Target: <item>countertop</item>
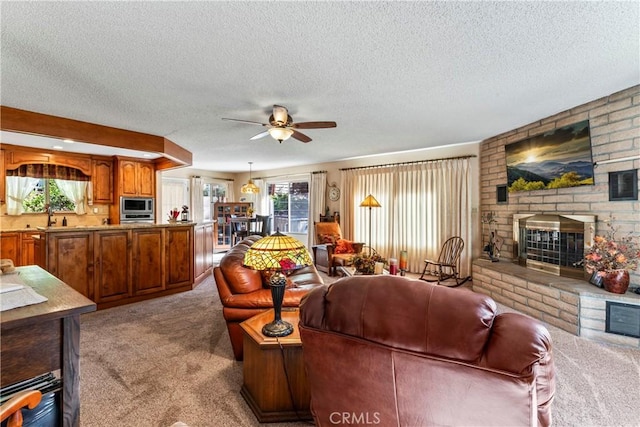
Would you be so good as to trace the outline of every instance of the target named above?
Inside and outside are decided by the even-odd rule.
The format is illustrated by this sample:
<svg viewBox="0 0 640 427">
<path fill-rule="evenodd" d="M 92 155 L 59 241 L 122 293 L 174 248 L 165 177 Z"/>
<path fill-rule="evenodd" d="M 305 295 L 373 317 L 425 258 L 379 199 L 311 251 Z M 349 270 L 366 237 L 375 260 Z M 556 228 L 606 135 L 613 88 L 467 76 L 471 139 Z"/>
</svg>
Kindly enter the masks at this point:
<svg viewBox="0 0 640 427">
<path fill-rule="evenodd" d="M 81 225 L 64 227 L 60 226 L 44 227 L 38 226 L 35 230 L 48 233 L 69 232 L 81 230 L 86 231 L 116 230 L 121 229 L 157 228 L 180 227 L 197 225 L 193 222 L 178 222 L 173 224 L 165 223 L 167 224 L 144 223 L 119 224 L 115 225 Z M 30 231 L 34 229 L 26 229 Z"/>
</svg>

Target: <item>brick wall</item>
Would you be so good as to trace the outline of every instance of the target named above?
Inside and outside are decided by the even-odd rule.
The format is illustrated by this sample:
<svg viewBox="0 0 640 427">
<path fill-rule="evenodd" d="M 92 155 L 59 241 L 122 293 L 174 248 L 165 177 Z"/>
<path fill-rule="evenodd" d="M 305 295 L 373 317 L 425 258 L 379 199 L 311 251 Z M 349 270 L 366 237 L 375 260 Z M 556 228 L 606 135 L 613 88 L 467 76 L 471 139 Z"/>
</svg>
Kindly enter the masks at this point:
<svg viewBox="0 0 640 427">
<path fill-rule="evenodd" d="M 561 127 L 588 119 L 590 123 L 592 153 L 594 162 L 627 157 L 640 154 L 640 85 L 638 85 L 502 134 L 483 141 L 480 148 L 481 213 L 494 212 L 497 217 L 497 234 L 504 239 L 500 260 L 513 259 L 513 227 L 512 216 L 516 213 L 532 213 L 589 214 L 598 216 L 597 232 L 603 227 L 602 221 L 612 216 L 620 227 L 620 232 L 633 231 L 640 233 L 640 201 L 609 201 L 608 173 L 640 168 L 640 160 L 631 160 L 595 166 L 595 185 L 558 189 L 508 193 L 508 203 L 499 205 L 496 201 L 496 186 L 507 184 L 505 145 Z M 631 286 L 640 286 L 640 271 L 631 274 Z"/>
</svg>

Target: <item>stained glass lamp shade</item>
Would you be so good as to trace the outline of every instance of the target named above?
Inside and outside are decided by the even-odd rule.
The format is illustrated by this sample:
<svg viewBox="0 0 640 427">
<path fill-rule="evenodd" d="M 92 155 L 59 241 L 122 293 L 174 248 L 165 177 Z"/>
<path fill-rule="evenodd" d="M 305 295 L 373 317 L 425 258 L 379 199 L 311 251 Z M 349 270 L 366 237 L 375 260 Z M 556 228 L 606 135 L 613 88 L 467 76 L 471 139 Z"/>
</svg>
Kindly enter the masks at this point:
<svg viewBox="0 0 640 427">
<path fill-rule="evenodd" d="M 273 272 L 269 282 L 271 288 L 275 317 L 273 322 L 264 325 L 262 332 L 265 336 L 276 337 L 287 336 L 293 332 L 293 326 L 281 319 L 281 310 L 286 284 L 286 277 L 280 272 L 285 272 L 311 265 L 312 261 L 309 253 L 304 244 L 292 237 L 277 232 L 255 242 L 246 252 L 243 264 L 247 267 L 257 270 Z"/>
</svg>

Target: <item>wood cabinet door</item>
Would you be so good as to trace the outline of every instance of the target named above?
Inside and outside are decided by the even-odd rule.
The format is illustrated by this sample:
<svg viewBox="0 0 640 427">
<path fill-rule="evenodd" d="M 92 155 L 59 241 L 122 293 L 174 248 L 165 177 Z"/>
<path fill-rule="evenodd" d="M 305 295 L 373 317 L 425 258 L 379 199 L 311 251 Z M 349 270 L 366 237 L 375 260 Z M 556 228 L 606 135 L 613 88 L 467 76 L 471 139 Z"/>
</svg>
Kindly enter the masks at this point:
<svg viewBox="0 0 640 427">
<path fill-rule="evenodd" d="M 137 171 L 138 191 L 140 196 L 154 197 L 155 193 L 155 166 L 151 163 L 147 163 L 139 162 L 137 165 Z"/>
<path fill-rule="evenodd" d="M 0 235 L 0 257 L 4 259 L 11 259 L 15 266 L 22 265 L 20 260 L 21 238 L 20 233 L 16 232 L 2 232 Z"/>
<path fill-rule="evenodd" d="M 193 282 L 193 234 L 191 227 L 182 227 L 172 228 L 170 227 L 165 229 L 167 234 L 166 245 L 167 286 L 172 287 L 189 284 Z"/>
<path fill-rule="evenodd" d="M 141 295 L 156 292 L 165 289 L 163 278 L 163 262 L 165 254 L 164 238 L 163 229 L 159 228 L 155 228 L 147 230 L 137 229 L 132 231 L 132 282 L 134 295 Z"/>
<path fill-rule="evenodd" d="M 137 189 L 138 185 L 137 180 L 137 162 L 126 160 L 121 160 L 119 163 L 119 175 L 120 177 L 119 182 L 120 190 L 120 194 L 126 196 L 135 196 L 138 194 Z"/>
<path fill-rule="evenodd" d="M 5 150 L 0 150 L 0 204 L 5 203 L 6 193 L 6 184 L 5 186 L 6 178 L 6 173 L 4 165 Z"/>
<path fill-rule="evenodd" d="M 205 263 L 205 226 L 196 226 L 194 233 L 194 254 L 195 258 L 194 263 L 194 277 L 198 278 L 206 270 Z"/>
<path fill-rule="evenodd" d="M 93 300 L 94 255 L 93 244 L 93 232 L 64 232 L 62 233 L 48 233 L 48 268 L 49 272 L 88 298 Z"/>
<path fill-rule="evenodd" d="M 205 249 L 205 269 L 213 267 L 213 261 L 214 239 L 214 228 L 213 224 L 208 224 L 204 226 Z"/>
<path fill-rule="evenodd" d="M 94 203 L 113 203 L 113 162 L 110 160 L 93 160 L 93 174 L 92 178 L 93 188 L 93 199 Z"/>
<path fill-rule="evenodd" d="M 20 265 L 36 265 L 35 257 L 34 246 L 34 240 L 32 236 L 40 233 L 33 231 L 35 232 L 25 232 L 21 233 L 21 246 L 20 261 Z"/>
<path fill-rule="evenodd" d="M 97 303 L 121 299 L 129 297 L 131 293 L 130 279 L 131 273 L 131 265 L 129 255 L 130 232 L 126 230 L 118 230 L 120 231 L 99 232 L 95 233 L 94 237 L 95 269 L 95 287 L 94 291 L 95 299 Z"/>
</svg>

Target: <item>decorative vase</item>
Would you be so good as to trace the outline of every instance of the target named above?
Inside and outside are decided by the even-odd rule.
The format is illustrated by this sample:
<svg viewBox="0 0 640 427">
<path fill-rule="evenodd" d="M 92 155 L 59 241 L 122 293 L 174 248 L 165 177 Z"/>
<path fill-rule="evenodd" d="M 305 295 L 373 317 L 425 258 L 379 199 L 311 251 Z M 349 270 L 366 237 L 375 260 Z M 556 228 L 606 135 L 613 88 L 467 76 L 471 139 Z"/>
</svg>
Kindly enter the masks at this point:
<svg viewBox="0 0 640 427">
<path fill-rule="evenodd" d="M 627 291 L 629 284 L 630 280 L 629 271 L 621 269 L 619 270 L 615 270 L 607 271 L 603 278 L 604 288 L 606 291 L 619 294 L 623 294 Z"/>
</svg>

